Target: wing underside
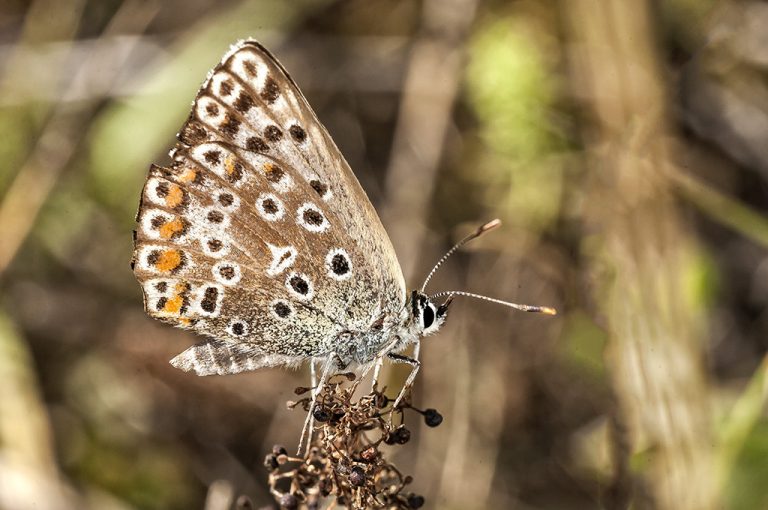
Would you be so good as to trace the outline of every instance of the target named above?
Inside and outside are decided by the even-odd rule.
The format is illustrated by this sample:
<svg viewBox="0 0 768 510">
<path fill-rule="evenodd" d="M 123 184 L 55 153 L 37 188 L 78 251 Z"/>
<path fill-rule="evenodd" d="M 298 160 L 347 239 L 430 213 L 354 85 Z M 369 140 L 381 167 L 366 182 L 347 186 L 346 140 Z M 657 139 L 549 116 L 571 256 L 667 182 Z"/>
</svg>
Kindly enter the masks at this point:
<svg viewBox="0 0 768 510">
<path fill-rule="evenodd" d="M 329 352 L 337 335 L 343 331 L 363 331 L 383 315 L 396 313 L 406 299 L 404 283 L 394 250 L 373 207 L 339 151 L 289 75 L 267 50 L 250 39 L 234 46 L 201 87 L 173 154 L 170 168 L 152 166 L 142 194 L 134 252 L 134 271 L 144 290 L 145 306 L 149 315 L 214 339 L 188 349 L 173 360 L 175 366 L 201 374 L 242 372 L 266 366 L 287 365 Z"/>
</svg>

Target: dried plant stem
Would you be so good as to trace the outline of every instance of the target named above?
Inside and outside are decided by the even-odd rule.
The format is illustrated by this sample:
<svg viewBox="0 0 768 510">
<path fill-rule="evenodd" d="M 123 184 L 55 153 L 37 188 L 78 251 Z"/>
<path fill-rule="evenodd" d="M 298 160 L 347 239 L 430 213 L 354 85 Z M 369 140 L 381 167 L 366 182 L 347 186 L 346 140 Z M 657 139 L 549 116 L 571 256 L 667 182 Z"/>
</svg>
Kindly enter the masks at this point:
<svg viewBox="0 0 768 510">
<path fill-rule="evenodd" d="M 670 177 L 676 185 L 676 190 L 705 214 L 724 225 L 733 229 L 764 247 L 768 247 L 768 220 L 764 215 L 740 201 L 724 194 L 696 178 L 679 169 L 670 173 Z"/>
<path fill-rule="evenodd" d="M 684 276 L 694 247 L 675 205 L 669 173 L 669 127 L 666 123 L 664 90 L 657 56 L 652 43 L 653 24 L 650 1 L 626 2 L 619 0 L 570 0 L 560 2 L 568 20 L 573 49 L 571 67 L 575 88 L 585 93 L 595 128 L 588 138 L 593 142 L 591 156 L 593 195 L 590 204 L 591 231 L 602 233 L 603 244 L 599 250 L 591 250 L 595 272 L 603 276 L 600 300 L 610 334 L 608 357 L 615 393 L 626 425 L 633 455 L 648 454 L 648 465 L 640 475 L 657 509 L 700 510 L 720 507 L 714 474 L 708 386 L 704 376 L 702 344 L 697 338 L 694 302 L 685 293 Z"/>
<path fill-rule="evenodd" d="M 398 257 L 406 277 L 413 276 L 418 253 L 421 249 L 420 240 L 424 239 L 424 227 L 440 160 L 444 151 L 445 138 L 449 125 L 462 74 L 464 61 L 463 42 L 474 19 L 478 0 L 428 0 L 424 3 L 422 22 L 423 32 L 414 43 L 407 69 L 402 98 L 386 180 L 386 204 L 382 215 L 394 245 L 398 247 Z"/>
</svg>

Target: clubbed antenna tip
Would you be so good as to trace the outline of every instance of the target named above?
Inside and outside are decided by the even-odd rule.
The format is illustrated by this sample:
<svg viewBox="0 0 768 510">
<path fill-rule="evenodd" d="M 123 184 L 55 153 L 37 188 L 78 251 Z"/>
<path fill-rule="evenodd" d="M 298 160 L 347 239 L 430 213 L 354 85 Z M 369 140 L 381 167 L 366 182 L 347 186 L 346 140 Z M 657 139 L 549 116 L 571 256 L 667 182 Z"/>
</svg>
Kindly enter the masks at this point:
<svg viewBox="0 0 768 510">
<path fill-rule="evenodd" d="M 476 235 L 480 235 L 493 229 L 499 227 L 502 223 L 500 219 L 496 218 L 484 224 L 478 228 Z"/>
<path fill-rule="evenodd" d="M 522 304 L 514 303 L 493 298 L 486 296 L 463 291 L 443 291 L 430 296 L 430 299 L 434 299 L 446 296 L 452 298 L 455 296 L 461 296 L 484 300 L 526 312 L 534 313 L 538 313 L 550 315 L 556 315 L 557 313 L 555 309 L 551 307 Z"/>
</svg>

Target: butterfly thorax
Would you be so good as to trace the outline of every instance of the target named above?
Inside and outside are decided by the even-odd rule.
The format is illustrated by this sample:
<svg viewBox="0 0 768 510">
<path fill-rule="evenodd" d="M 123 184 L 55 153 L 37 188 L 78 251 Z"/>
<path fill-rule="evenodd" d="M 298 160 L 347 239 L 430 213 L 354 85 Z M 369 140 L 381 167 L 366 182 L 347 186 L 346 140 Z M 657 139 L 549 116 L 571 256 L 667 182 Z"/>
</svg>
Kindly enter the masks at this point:
<svg viewBox="0 0 768 510">
<path fill-rule="evenodd" d="M 340 367 L 346 368 L 350 365 L 364 366 L 389 353 L 397 353 L 403 351 L 411 344 L 417 342 L 422 338 L 439 330 L 446 318 L 447 306 L 435 306 L 426 295 L 417 291 L 413 291 L 408 302 L 394 314 L 381 316 L 372 322 L 368 329 L 356 332 L 344 331 L 331 344 L 336 347 L 336 353 Z M 344 346 L 343 350 L 337 347 Z"/>
</svg>

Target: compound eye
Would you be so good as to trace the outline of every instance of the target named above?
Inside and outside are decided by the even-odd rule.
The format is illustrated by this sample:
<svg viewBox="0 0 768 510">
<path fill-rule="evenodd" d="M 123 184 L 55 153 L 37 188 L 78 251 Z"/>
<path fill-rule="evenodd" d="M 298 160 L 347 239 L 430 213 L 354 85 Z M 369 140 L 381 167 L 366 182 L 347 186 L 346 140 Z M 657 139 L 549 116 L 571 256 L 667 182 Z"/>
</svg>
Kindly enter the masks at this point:
<svg viewBox="0 0 768 510">
<path fill-rule="evenodd" d="M 430 302 L 423 310 L 422 315 L 422 319 L 423 329 L 427 329 L 434 323 L 435 317 L 435 313 L 433 307 Z"/>
</svg>

